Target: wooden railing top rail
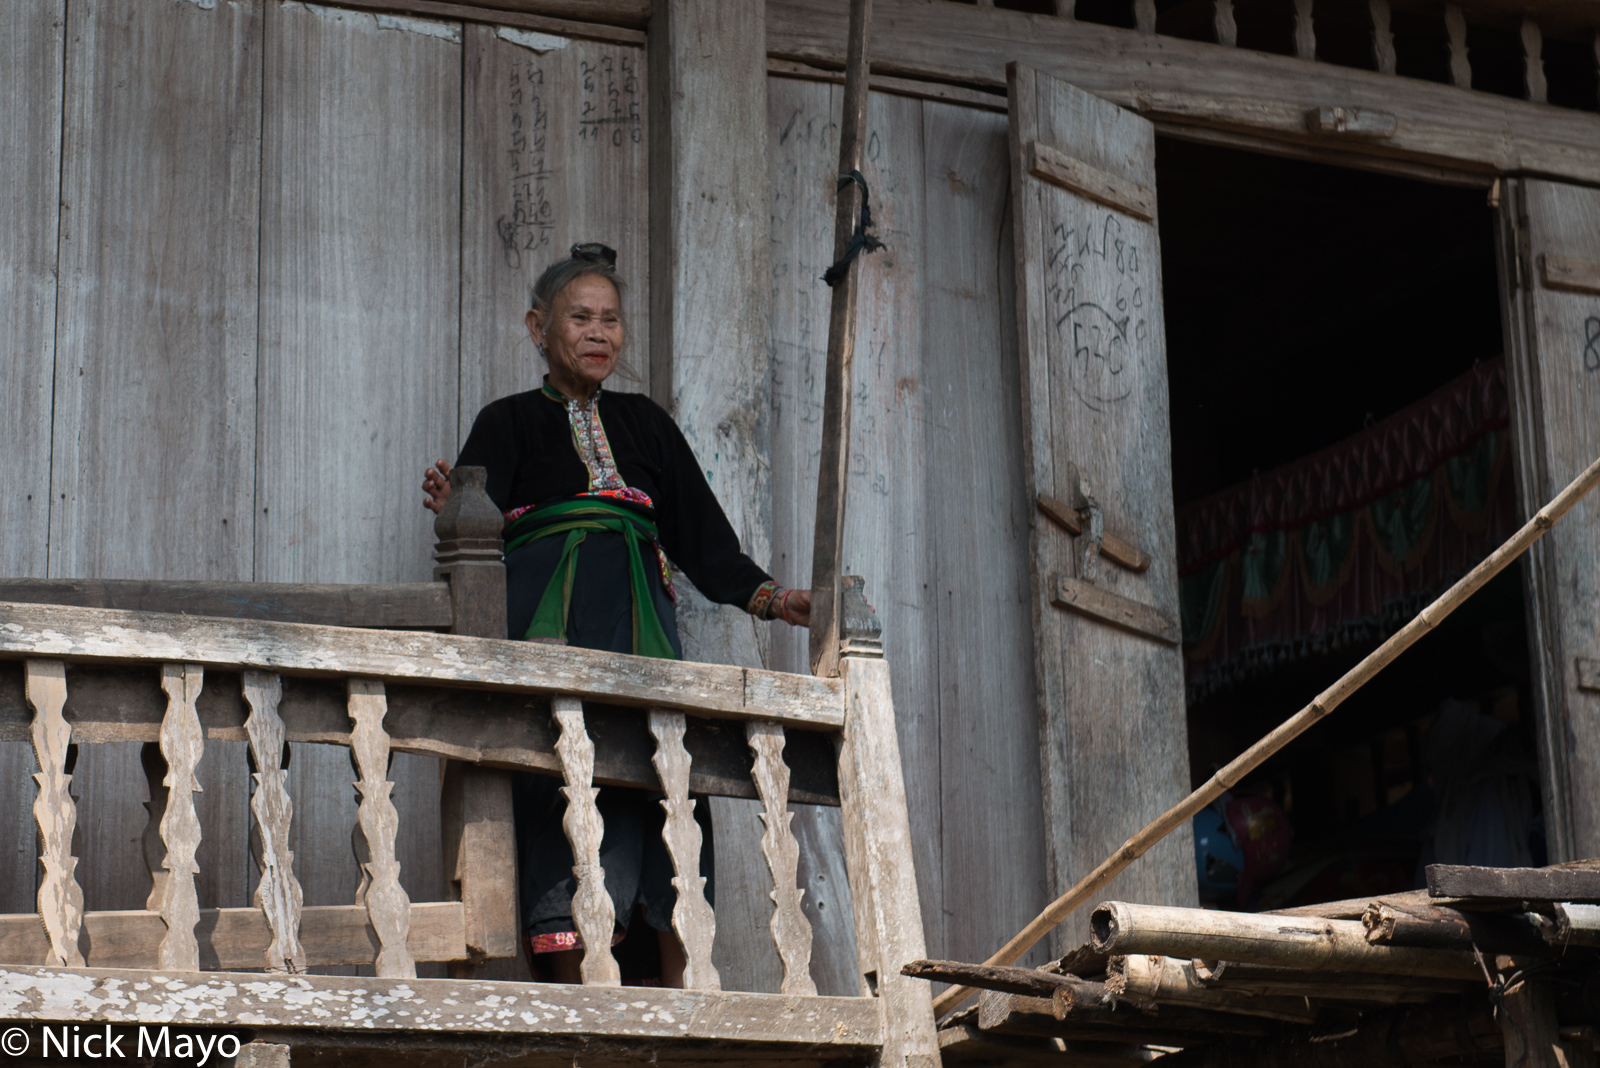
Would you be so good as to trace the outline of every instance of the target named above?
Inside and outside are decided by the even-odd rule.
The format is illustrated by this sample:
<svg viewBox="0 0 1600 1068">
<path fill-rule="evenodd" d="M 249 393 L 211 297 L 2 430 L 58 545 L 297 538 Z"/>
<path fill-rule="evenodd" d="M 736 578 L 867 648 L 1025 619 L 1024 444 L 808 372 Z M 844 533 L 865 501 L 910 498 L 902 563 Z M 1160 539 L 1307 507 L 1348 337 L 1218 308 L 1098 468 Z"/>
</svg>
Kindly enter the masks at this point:
<svg viewBox="0 0 1600 1068">
<path fill-rule="evenodd" d="M 387 584 L 320 584 L 173 580 L 0 578 L 0 603 L 6 601 L 226 618 L 268 620 L 318 625 L 387 629 L 450 630 L 454 622 L 449 586 L 439 582 Z"/>
<path fill-rule="evenodd" d="M 386 631 L 6 602 L 0 602 L 0 658 L 39 657 L 102 663 L 194 663 L 226 669 L 260 669 L 285 675 L 359 677 L 480 689 L 571 696 L 607 703 L 674 708 L 712 717 L 770 720 L 802 728 L 838 729 L 844 722 L 842 687 L 838 680 L 721 665 L 669 661 L 551 645 L 430 633 Z"/>
</svg>

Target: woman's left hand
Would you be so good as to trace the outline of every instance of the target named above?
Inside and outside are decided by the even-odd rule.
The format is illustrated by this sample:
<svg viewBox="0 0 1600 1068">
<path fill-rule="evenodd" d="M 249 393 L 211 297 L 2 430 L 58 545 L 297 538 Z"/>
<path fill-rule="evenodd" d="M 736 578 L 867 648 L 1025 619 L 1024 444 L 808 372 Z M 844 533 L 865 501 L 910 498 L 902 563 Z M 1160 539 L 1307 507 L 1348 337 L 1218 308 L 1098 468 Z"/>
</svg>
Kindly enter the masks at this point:
<svg viewBox="0 0 1600 1068">
<path fill-rule="evenodd" d="M 791 589 L 784 594 L 780 615 L 785 622 L 795 626 L 808 627 L 810 622 L 811 600 L 811 591 L 807 589 Z"/>
</svg>

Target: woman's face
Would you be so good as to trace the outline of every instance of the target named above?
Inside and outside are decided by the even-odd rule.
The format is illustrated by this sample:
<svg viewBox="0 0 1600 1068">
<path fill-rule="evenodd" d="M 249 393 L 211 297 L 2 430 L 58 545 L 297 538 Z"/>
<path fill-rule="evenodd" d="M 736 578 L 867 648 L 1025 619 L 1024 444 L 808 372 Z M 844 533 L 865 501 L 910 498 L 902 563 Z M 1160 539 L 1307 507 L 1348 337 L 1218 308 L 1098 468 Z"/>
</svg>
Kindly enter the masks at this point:
<svg viewBox="0 0 1600 1068">
<path fill-rule="evenodd" d="M 616 288 L 608 279 L 588 273 L 575 279 L 558 292 L 548 313 L 536 309 L 528 312 L 525 322 L 535 343 L 543 346 L 549 365 L 551 385 L 570 397 L 588 397 L 615 370 L 624 338 L 619 296 Z"/>
</svg>

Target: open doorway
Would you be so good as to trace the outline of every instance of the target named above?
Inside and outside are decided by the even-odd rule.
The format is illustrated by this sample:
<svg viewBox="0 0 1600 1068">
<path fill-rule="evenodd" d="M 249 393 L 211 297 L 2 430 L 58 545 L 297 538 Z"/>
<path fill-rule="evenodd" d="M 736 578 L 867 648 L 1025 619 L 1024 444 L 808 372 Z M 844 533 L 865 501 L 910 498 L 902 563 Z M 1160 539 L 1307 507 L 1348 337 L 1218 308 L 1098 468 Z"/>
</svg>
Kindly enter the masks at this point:
<svg viewBox="0 0 1600 1068">
<path fill-rule="evenodd" d="M 1158 137 L 1157 165 L 1191 762 L 1194 785 L 1316 695 L 1503 539 L 1516 526 L 1492 214 L 1483 188 L 1452 187 Z M 1544 863 L 1520 568 L 1512 568 L 1305 737 L 1292 744 L 1195 825 L 1202 901 L 1221 907 L 1264 909 L 1411 889 L 1427 863 Z"/>
</svg>

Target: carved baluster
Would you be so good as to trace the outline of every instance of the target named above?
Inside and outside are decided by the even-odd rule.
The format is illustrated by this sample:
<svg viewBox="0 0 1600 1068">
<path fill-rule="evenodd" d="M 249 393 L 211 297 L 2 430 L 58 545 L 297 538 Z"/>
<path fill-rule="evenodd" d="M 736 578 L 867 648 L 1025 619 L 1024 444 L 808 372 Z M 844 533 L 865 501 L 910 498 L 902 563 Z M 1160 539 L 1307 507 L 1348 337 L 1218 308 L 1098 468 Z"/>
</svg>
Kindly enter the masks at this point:
<svg viewBox="0 0 1600 1068">
<path fill-rule="evenodd" d="M 158 951 L 158 967 L 163 970 L 199 971 L 199 950 L 195 929 L 200 917 L 195 878 L 199 870 L 195 857 L 201 840 L 201 827 L 192 794 L 201 790 L 195 773 L 203 751 L 203 734 L 195 706 L 203 685 L 203 668 L 194 664 L 163 664 L 161 680 L 169 701 L 160 730 L 160 752 L 166 763 L 166 803 L 159 827 L 165 855 L 161 863 L 167 874 L 162 884 L 159 910 L 167 928 Z"/>
<path fill-rule="evenodd" d="M 1134 0 L 1134 13 L 1136 29 L 1141 33 L 1148 34 L 1156 33 L 1157 10 L 1155 0 Z"/>
<path fill-rule="evenodd" d="M 595 801 L 599 790 L 593 787 L 594 746 L 586 731 L 581 702 L 575 698 L 558 696 L 552 699 L 552 709 L 561 731 L 556 747 L 562 766 L 565 784 L 562 791 L 568 803 L 562 824 L 572 849 L 576 887 L 572 902 L 573 919 L 586 948 L 579 972 L 585 985 L 620 986 L 620 970 L 609 948 L 616 919 L 613 904 L 605 888 L 603 870 L 599 859 L 604 826 Z"/>
<path fill-rule="evenodd" d="M 1448 37 L 1449 61 L 1452 82 L 1457 88 L 1470 89 L 1472 78 L 1467 43 L 1467 27 L 1464 14 L 1459 4 L 1445 4 L 1444 15 Z"/>
<path fill-rule="evenodd" d="M 1542 34 L 1539 26 L 1526 16 L 1521 22 L 1520 33 L 1524 51 L 1525 80 L 1527 99 L 1532 102 L 1547 103 L 1548 85 L 1543 66 L 1542 55 Z"/>
<path fill-rule="evenodd" d="M 1303 60 L 1312 61 L 1316 55 L 1316 47 L 1313 18 L 1313 0 L 1294 0 L 1295 14 L 1294 40 L 1297 57 Z"/>
<path fill-rule="evenodd" d="M 771 926 L 774 943 L 785 968 L 780 992 L 787 995 L 815 995 L 816 989 L 809 973 L 813 931 L 801 908 L 803 893 L 798 884 L 798 844 L 789 826 L 793 816 L 787 810 L 790 775 L 781 755 L 786 741 L 781 724 L 753 720 L 746 723 L 747 740 L 754 756 L 752 775 L 764 808 L 761 818 L 766 826 L 761 845 L 774 885 L 771 895 L 775 905 Z"/>
<path fill-rule="evenodd" d="M 1369 0 L 1369 9 L 1372 31 L 1373 56 L 1376 69 L 1381 73 L 1391 75 L 1396 73 L 1397 59 L 1391 27 L 1391 12 L 1388 0 Z"/>
<path fill-rule="evenodd" d="M 1237 27 L 1235 19 L 1232 0 L 1213 0 L 1214 6 L 1213 20 L 1215 37 L 1218 44 L 1228 47 L 1235 47 L 1237 42 Z"/>
<path fill-rule="evenodd" d="M 686 722 L 684 713 L 662 709 L 650 709 L 648 723 L 657 744 L 653 762 L 666 797 L 661 803 L 667 814 L 662 835 L 676 872 L 672 882 L 677 892 L 672 918 L 674 929 L 686 953 L 684 984 L 689 989 L 721 990 L 720 977 L 712 962 L 711 953 L 715 932 L 715 915 L 704 894 L 706 879 L 698 873 L 703 836 L 694 815 L 695 802 L 688 797 L 690 757 L 683 744 Z"/>
<path fill-rule="evenodd" d="M 51 944 L 46 964 L 61 966 L 83 966 L 84 959 L 78 945 L 83 913 L 83 893 L 75 877 L 77 859 L 71 852 L 77 809 L 68 788 L 72 778 L 66 767 L 72 731 L 63 714 L 66 692 L 64 662 L 45 660 L 27 660 L 25 665 L 26 699 L 34 711 L 30 737 L 39 770 L 34 776 L 39 789 L 32 809 L 39 834 L 42 874 L 37 895 L 37 908 Z"/>
<path fill-rule="evenodd" d="M 399 881 L 400 866 L 395 853 L 398 813 L 390 798 L 393 785 L 387 778 L 390 754 L 389 738 L 383 725 L 387 705 L 382 682 L 354 679 L 347 683 L 349 714 L 352 724 L 350 748 L 360 779 L 354 784 L 359 797 L 357 832 L 368 856 L 360 858 L 364 890 L 357 901 L 366 905 L 369 921 L 381 944 L 374 968 L 379 978 L 410 978 L 416 975 L 415 961 L 409 950 L 410 901 Z"/>
<path fill-rule="evenodd" d="M 1071 19 L 1075 17 L 1075 4 L 1076 0 L 1055 0 L 1055 13 L 1061 17 Z"/>
<path fill-rule="evenodd" d="M 293 854 L 288 845 L 292 817 L 292 804 L 286 788 L 287 770 L 283 766 L 286 732 L 278 711 L 282 690 L 280 677 L 266 672 L 246 671 L 243 677 L 243 695 L 251 710 L 245 724 L 254 772 L 254 789 L 250 804 L 255 824 L 256 861 L 261 875 L 254 897 L 254 905 L 262 910 L 273 936 L 265 952 L 265 967 L 272 972 L 304 972 L 307 960 L 298 936 L 304 895 L 293 871 Z"/>
</svg>

